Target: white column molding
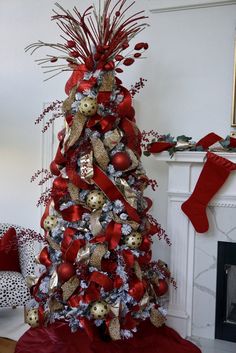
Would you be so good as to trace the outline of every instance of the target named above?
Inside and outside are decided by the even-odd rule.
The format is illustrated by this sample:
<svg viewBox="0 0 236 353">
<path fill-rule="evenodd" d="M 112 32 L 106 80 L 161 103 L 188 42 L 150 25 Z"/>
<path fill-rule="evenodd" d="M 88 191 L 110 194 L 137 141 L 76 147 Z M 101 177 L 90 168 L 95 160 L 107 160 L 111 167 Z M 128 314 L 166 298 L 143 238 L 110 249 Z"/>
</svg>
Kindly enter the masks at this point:
<svg viewBox="0 0 236 353">
<path fill-rule="evenodd" d="M 236 4 L 236 0 L 149 0 L 149 10 L 153 13 L 160 13 L 178 11 L 191 10 L 205 8 L 224 6 L 234 5 Z"/>
<path fill-rule="evenodd" d="M 177 283 L 177 290 L 170 286 L 170 300 L 168 316 L 168 324 L 179 332 L 183 337 L 191 336 L 192 332 L 193 317 L 194 265 L 196 233 L 193 227 L 188 219 L 181 209 L 181 205 L 190 195 L 195 185 L 203 166 L 203 162 L 206 154 L 205 152 L 190 152 L 177 152 L 171 159 L 167 152 L 163 152 L 154 156 L 157 161 L 163 161 L 167 162 L 169 167 L 168 182 L 168 189 L 167 232 L 170 236 L 172 243 L 170 261 L 170 270 Z M 227 182 L 211 201 L 210 206 L 215 207 L 227 207 L 229 208 L 236 207 L 236 180 L 235 176 L 231 176 Z M 216 153 L 236 163 L 236 153 L 223 153 Z"/>
</svg>

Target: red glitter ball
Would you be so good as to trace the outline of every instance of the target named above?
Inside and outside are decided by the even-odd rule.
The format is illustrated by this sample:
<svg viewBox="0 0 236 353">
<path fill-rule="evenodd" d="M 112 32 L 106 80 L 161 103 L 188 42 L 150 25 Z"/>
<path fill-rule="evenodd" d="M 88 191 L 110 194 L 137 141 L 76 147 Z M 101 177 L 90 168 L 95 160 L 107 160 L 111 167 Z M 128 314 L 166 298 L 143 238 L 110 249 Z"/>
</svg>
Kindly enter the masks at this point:
<svg viewBox="0 0 236 353">
<path fill-rule="evenodd" d="M 126 152 L 117 152 L 112 158 L 112 164 L 116 170 L 122 171 L 128 169 L 131 164 L 131 160 L 129 156 Z"/>
<path fill-rule="evenodd" d="M 161 296 L 167 293 L 168 289 L 168 283 L 163 279 L 159 279 L 158 283 L 159 281 L 158 285 L 154 285 L 154 289 L 155 291 L 158 296 Z"/>
<path fill-rule="evenodd" d="M 57 268 L 58 278 L 59 276 L 60 281 L 64 282 L 68 281 L 71 277 L 75 275 L 75 270 L 74 266 L 70 263 L 61 263 Z"/>
</svg>

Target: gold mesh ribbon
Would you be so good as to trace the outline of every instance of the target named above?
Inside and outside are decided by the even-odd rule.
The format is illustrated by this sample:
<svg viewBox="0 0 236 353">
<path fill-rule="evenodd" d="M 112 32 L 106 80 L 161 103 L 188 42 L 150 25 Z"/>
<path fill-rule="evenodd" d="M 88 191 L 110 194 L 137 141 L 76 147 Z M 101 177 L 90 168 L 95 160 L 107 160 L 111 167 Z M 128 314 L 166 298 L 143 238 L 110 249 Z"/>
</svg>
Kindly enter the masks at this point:
<svg viewBox="0 0 236 353">
<path fill-rule="evenodd" d="M 62 310 L 64 308 L 63 304 L 59 303 L 55 298 L 51 298 L 49 301 L 49 306 L 50 312 L 54 312 Z"/>
<path fill-rule="evenodd" d="M 118 318 L 113 318 L 110 322 L 110 323 L 108 328 L 110 336 L 112 339 L 113 340 L 119 340 L 121 339 L 120 330 L 120 323 Z"/>
<path fill-rule="evenodd" d="M 102 231 L 102 226 L 99 220 L 99 219 L 101 215 L 102 211 L 101 209 L 97 210 L 96 210 L 91 213 L 90 220 L 91 231 L 93 235 L 94 237 Z"/>
<path fill-rule="evenodd" d="M 102 83 L 99 89 L 100 92 L 111 92 L 113 89 L 115 82 L 115 80 L 113 72 L 108 72 L 104 74 L 102 81 Z"/>
<path fill-rule="evenodd" d="M 71 106 L 75 100 L 75 96 L 77 89 L 76 85 L 70 92 L 70 93 L 67 99 L 63 102 L 62 109 L 65 112 L 67 112 L 71 110 Z"/>
<path fill-rule="evenodd" d="M 80 168 L 81 178 L 85 180 L 86 182 L 90 183 L 90 181 L 93 177 L 94 173 L 93 166 L 93 153 L 91 150 L 91 152 L 87 154 L 82 156 L 80 159 Z"/>
<path fill-rule="evenodd" d="M 57 287 L 58 283 L 58 275 L 56 270 L 54 270 L 51 276 L 49 283 L 49 293 L 52 293 L 55 288 Z"/>
<path fill-rule="evenodd" d="M 90 261 L 90 265 L 97 268 L 97 269 L 101 270 L 101 262 L 103 257 L 107 251 L 107 249 L 106 245 L 102 244 L 98 244 L 95 249 L 92 255 L 91 256 Z"/>
<path fill-rule="evenodd" d="M 79 262 L 88 263 L 90 256 L 90 247 L 88 243 L 87 245 L 80 249 L 77 254 L 76 259 L 77 264 Z"/>
<path fill-rule="evenodd" d="M 37 276 L 33 275 L 29 275 L 25 278 L 27 287 L 30 288 L 35 285 L 37 284 L 39 278 Z"/>
<path fill-rule="evenodd" d="M 143 310 L 144 310 L 144 309 L 148 304 L 150 300 L 150 298 L 147 292 L 146 292 L 143 297 L 139 303 L 140 309 Z"/>
<path fill-rule="evenodd" d="M 137 209 L 137 196 L 135 192 L 133 190 L 129 185 L 125 179 L 120 178 L 120 179 L 117 180 L 117 185 L 123 194 L 126 200 L 133 208 Z"/>
<path fill-rule="evenodd" d="M 104 142 L 103 140 L 105 146 L 110 150 L 114 148 L 120 142 L 122 138 L 122 132 L 118 129 L 116 129 L 111 132 L 105 134 Z"/>
<path fill-rule="evenodd" d="M 139 280 L 142 280 L 142 271 L 140 266 L 138 262 L 136 260 L 134 263 L 134 271 L 136 275 Z"/>
<path fill-rule="evenodd" d="M 120 301 L 118 301 L 118 302 L 110 306 L 110 310 L 115 316 L 116 317 L 118 318 L 119 316 L 121 305 Z"/>
<path fill-rule="evenodd" d="M 80 201 L 79 200 L 79 190 L 73 183 L 69 182 L 68 185 L 68 191 L 72 200 L 76 202 Z"/>
<path fill-rule="evenodd" d="M 131 162 L 131 166 L 127 169 L 124 171 L 126 172 L 134 169 L 137 168 L 139 164 L 139 160 L 135 154 L 132 150 L 126 147 L 126 151 L 128 154 L 130 158 Z"/>
<path fill-rule="evenodd" d="M 63 301 L 67 301 L 77 288 L 78 287 L 80 283 L 79 279 L 75 276 L 73 276 L 70 280 L 66 282 L 61 286 L 63 293 Z"/>
<path fill-rule="evenodd" d="M 86 121 L 87 120 L 85 116 L 80 113 L 77 113 L 74 117 L 72 125 L 70 129 L 69 130 L 69 135 L 65 142 L 66 149 L 68 149 L 74 145 L 77 141 L 81 135 L 82 132 Z"/>
<path fill-rule="evenodd" d="M 160 311 L 154 308 L 152 308 L 151 311 L 150 316 L 150 320 L 154 326 L 158 327 L 157 328 L 162 326 L 165 322 L 166 320 L 164 316 L 160 313 Z"/>
<path fill-rule="evenodd" d="M 56 250 L 60 250 L 60 245 L 55 241 L 48 235 L 46 238 L 46 240 L 52 249 Z"/>
<path fill-rule="evenodd" d="M 115 214 L 113 214 L 113 219 L 116 223 L 123 224 L 129 224 L 132 228 L 133 230 L 137 230 L 139 228 L 140 224 L 134 221 L 130 220 L 122 220 Z"/>
<path fill-rule="evenodd" d="M 110 160 L 108 156 L 107 152 L 102 141 L 98 138 L 91 138 L 91 142 L 93 147 L 94 156 L 96 160 L 100 167 L 104 170 L 106 170 Z"/>
<path fill-rule="evenodd" d="M 158 287 L 159 283 L 159 277 L 156 275 L 154 275 L 151 280 L 153 284 L 157 285 Z"/>
</svg>

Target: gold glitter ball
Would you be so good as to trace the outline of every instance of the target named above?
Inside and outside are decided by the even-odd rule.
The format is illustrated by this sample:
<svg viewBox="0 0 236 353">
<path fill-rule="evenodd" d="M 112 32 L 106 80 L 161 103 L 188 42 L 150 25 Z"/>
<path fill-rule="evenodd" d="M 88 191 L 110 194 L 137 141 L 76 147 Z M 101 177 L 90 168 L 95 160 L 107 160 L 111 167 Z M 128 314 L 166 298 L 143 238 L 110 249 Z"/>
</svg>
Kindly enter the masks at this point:
<svg viewBox="0 0 236 353">
<path fill-rule="evenodd" d="M 109 305 L 104 301 L 97 301 L 92 304 L 90 311 L 91 314 L 94 319 L 104 319 L 107 315 L 109 312 Z"/>
<path fill-rule="evenodd" d="M 129 248 L 134 249 L 138 248 L 141 245 L 142 241 L 142 237 L 141 233 L 137 232 L 132 232 L 130 235 L 126 236 L 125 241 L 125 243 Z"/>
<path fill-rule="evenodd" d="M 44 221 L 43 224 L 45 230 L 50 231 L 54 228 L 56 227 L 57 223 L 57 217 L 53 216 L 47 216 Z"/>
<path fill-rule="evenodd" d="M 102 191 L 96 190 L 92 190 L 94 191 L 90 191 L 87 197 L 86 203 L 88 207 L 92 208 L 97 210 L 103 207 L 103 203 L 104 204 L 106 200 L 105 196 Z"/>
<path fill-rule="evenodd" d="M 79 108 L 80 113 L 87 117 L 95 115 L 95 114 L 97 111 L 97 100 L 91 97 L 85 97 L 80 101 Z"/>
<path fill-rule="evenodd" d="M 35 309 L 29 309 L 31 310 L 27 311 L 26 318 L 26 323 L 30 325 L 31 327 L 35 328 L 39 326 L 39 320 L 38 309 L 34 308 Z"/>
</svg>

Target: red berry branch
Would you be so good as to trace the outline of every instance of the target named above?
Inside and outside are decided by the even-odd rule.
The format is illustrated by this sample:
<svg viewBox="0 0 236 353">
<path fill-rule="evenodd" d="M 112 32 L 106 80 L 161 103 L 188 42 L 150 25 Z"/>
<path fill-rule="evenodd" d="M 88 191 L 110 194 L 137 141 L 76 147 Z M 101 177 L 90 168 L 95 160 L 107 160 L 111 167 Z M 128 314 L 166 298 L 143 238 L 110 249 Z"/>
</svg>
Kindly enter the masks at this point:
<svg viewBox="0 0 236 353">
<path fill-rule="evenodd" d="M 40 182 L 37 184 L 40 186 L 44 184 L 46 182 L 52 178 L 53 178 L 53 176 L 51 172 L 49 170 L 42 168 L 41 170 L 37 170 L 37 172 L 35 172 L 35 173 L 31 178 L 30 182 L 34 182 L 40 175 L 45 174 L 42 178 Z"/>
<path fill-rule="evenodd" d="M 46 207 L 46 206 L 51 198 L 51 196 L 52 188 L 47 188 L 41 195 L 38 201 L 36 206 L 39 207 L 41 205 Z"/>
<path fill-rule="evenodd" d="M 147 82 L 147 80 L 142 78 L 139 78 L 141 79 L 137 82 L 136 82 L 134 86 L 132 84 L 130 91 L 132 97 L 136 96 L 134 95 L 140 92 L 139 91 L 141 90 L 141 88 L 145 87 L 145 82 Z"/>
<path fill-rule="evenodd" d="M 35 121 L 35 124 L 39 124 L 44 118 L 47 114 L 51 112 L 55 112 L 59 113 L 61 109 L 61 104 L 64 102 L 62 101 L 56 100 L 46 107 L 45 108 L 41 114 L 39 115 Z"/>
<path fill-rule="evenodd" d="M 147 214 L 147 217 L 149 221 L 152 225 L 156 226 L 158 230 L 156 234 L 157 234 L 158 237 L 161 241 L 162 237 L 166 242 L 168 246 L 171 246 L 172 244 L 168 236 L 165 231 L 165 230 L 162 229 L 160 224 L 158 222 L 151 214 Z"/>
</svg>

